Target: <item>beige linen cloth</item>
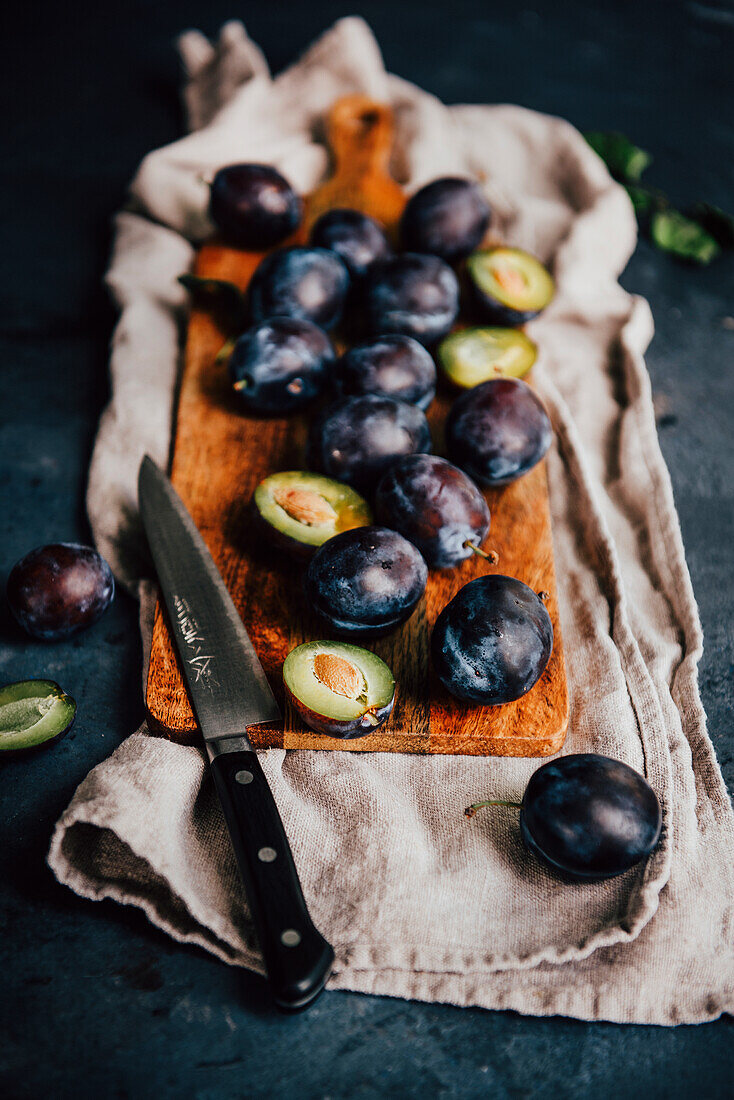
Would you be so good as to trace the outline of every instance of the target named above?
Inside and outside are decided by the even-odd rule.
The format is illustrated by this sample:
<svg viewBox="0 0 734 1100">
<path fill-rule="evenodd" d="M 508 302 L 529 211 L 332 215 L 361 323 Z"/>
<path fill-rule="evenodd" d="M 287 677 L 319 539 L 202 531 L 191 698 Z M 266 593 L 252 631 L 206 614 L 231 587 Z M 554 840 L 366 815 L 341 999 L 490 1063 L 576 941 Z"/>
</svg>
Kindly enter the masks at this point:
<svg viewBox="0 0 734 1100">
<path fill-rule="evenodd" d="M 167 462 L 185 297 L 176 277 L 193 263 L 194 244 L 209 233 L 205 176 L 226 162 L 256 160 L 274 163 L 301 192 L 312 189 L 329 169 L 321 124 L 335 97 L 360 90 L 392 103 L 398 135 L 392 171 L 409 190 L 440 174 L 483 178 L 500 232 L 552 265 L 559 286 L 555 303 L 530 327 L 543 352 L 534 375 L 553 417 L 557 441 L 548 462 L 561 615 L 572 691 L 572 722 L 564 752 L 598 751 L 626 761 L 649 778 L 664 806 L 664 840 L 647 864 L 605 884 L 573 885 L 559 881 L 523 853 L 515 810 L 498 808 L 467 821 L 462 808 L 479 797 L 518 798 L 538 760 L 269 750 L 260 757 L 280 809 L 314 920 L 335 946 L 337 963 L 328 987 L 544 1015 L 665 1024 L 710 1020 L 734 1008 L 734 819 L 706 728 L 696 680 L 702 637 L 667 474 L 657 442 L 649 381 L 642 357 L 653 330 L 648 304 L 624 292 L 616 281 L 635 245 L 635 222 L 628 199 L 571 125 L 514 106 L 447 106 L 384 70 L 377 44 L 361 19 L 341 20 L 293 67 L 274 80 L 240 23 L 226 25 L 216 46 L 194 32 L 181 39 L 191 134 L 146 158 L 133 182 L 128 210 L 120 214 L 108 284 L 122 312 L 111 351 L 113 398 L 102 419 L 90 474 L 88 508 L 98 546 L 125 584 L 138 586 L 145 560 L 136 512 L 136 474 L 143 452 Z M 177 940 L 200 945 L 228 963 L 262 970 L 227 833 L 201 751 L 150 736 L 144 726 L 86 778 L 56 828 L 48 860 L 58 878 L 82 896 L 136 905 Z M 153 606 L 150 582 L 141 583 L 143 637 L 149 640 Z"/>
</svg>

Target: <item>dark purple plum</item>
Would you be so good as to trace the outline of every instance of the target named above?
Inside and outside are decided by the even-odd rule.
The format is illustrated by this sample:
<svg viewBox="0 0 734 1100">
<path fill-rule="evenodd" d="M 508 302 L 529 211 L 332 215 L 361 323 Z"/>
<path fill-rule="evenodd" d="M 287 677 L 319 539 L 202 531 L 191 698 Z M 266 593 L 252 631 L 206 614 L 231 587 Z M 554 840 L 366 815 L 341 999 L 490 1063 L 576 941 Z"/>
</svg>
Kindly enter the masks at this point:
<svg viewBox="0 0 734 1100">
<path fill-rule="evenodd" d="M 533 687 L 545 669 L 553 649 L 553 626 L 542 599 L 518 579 L 492 574 L 477 578 L 463 587 L 438 616 L 432 635 L 431 650 L 434 668 L 447 690 L 458 699 L 474 704 L 497 705 L 518 699 Z"/>
<path fill-rule="evenodd" d="M 112 601 L 114 594 L 114 579 L 108 563 L 92 547 L 68 543 L 44 545 L 33 550 L 15 564 L 7 580 L 7 600 L 11 611 L 21 627 L 34 637 L 49 641 L 62 639 L 89 627 L 98 620 Z"/>
<path fill-rule="evenodd" d="M 254 326 L 237 339 L 230 358 L 228 368 L 233 387 L 248 410 L 275 415 L 288 414 L 308 403 L 322 391 L 328 379 L 328 371 L 334 360 L 334 352 L 328 336 L 316 325 L 307 321 L 284 317 L 277 317 Z"/>
<path fill-rule="evenodd" d="M 641 775 L 624 763 L 598 754 L 575 754 L 558 758 L 545 764 L 532 775 L 524 794 L 520 820 L 522 836 L 527 848 L 550 869 L 576 881 L 591 881 L 609 878 L 622 873 L 648 856 L 658 843 L 662 822 L 661 807 L 653 789 Z"/>
<path fill-rule="evenodd" d="M 361 279 L 374 261 L 385 257 L 391 254 L 391 248 L 381 227 L 374 219 L 356 210 L 345 208 L 335 208 L 322 215 L 313 226 L 310 237 L 310 244 L 315 247 L 325 248 L 335 252 L 344 263 L 353 279 Z"/>
<path fill-rule="evenodd" d="M 328 476 L 363 489 L 370 488 L 396 459 L 408 454 L 430 451 L 431 435 L 425 415 L 418 407 L 386 397 L 367 395 L 360 397 L 343 398 L 325 409 L 311 424 L 308 449 L 308 465 Z"/>
<path fill-rule="evenodd" d="M 248 250 L 263 250 L 281 243 L 298 227 L 302 214 L 302 203 L 285 178 L 272 167 L 260 164 L 232 164 L 217 171 L 211 186 L 210 203 L 210 215 L 225 241 Z"/>
<path fill-rule="evenodd" d="M 370 526 L 351 530 L 335 536 L 321 546 L 311 559 L 305 576 L 304 589 L 308 604 L 324 621 L 332 632 L 343 635 L 377 636 L 389 632 L 408 618 L 423 594 L 427 579 L 427 566 L 416 547 L 396 532 L 380 526 Z"/>
<path fill-rule="evenodd" d="M 446 441 L 449 458 L 479 484 L 488 487 L 496 487 L 508 484 L 527 472 L 544 457 L 552 440 L 552 428 L 546 411 L 540 400 L 526 383 L 517 379 L 497 379 L 480 384 L 459 397 L 453 404 L 446 422 Z"/>
<path fill-rule="evenodd" d="M 490 512 L 484 498 L 473 482 L 459 469 L 442 458 L 425 454 L 414 454 L 396 461 L 381 478 L 375 494 L 375 513 L 378 522 L 396 530 L 416 545 L 429 566 L 435 568 L 450 568 L 472 555 L 487 535 L 490 525 Z"/>
<path fill-rule="evenodd" d="M 368 330 L 372 335 L 399 334 L 410 336 L 424 344 L 431 345 L 445 336 L 450 330 L 458 314 L 459 304 L 459 291 L 457 279 L 451 268 L 440 257 L 413 253 L 406 253 L 376 262 L 368 270 L 365 283 L 364 306 Z"/>
<path fill-rule="evenodd" d="M 426 410 L 435 396 L 436 380 L 436 368 L 432 357 L 425 347 L 410 337 L 399 335 L 379 337 L 367 343 L 352 347 L 336 363 L 331 373 L 333 384 L 339 394 L 345 396 L 358 396 L 368 394 L 389 397 L 416 405 L 421 409 Z"/>
<path fill-rule="evenodd" d="M 491 215 L 490 207 L 481 188 L 475 181 L 459 178 L 447 177 L 435 180 L 417 191 L 408 202 L 400 223 L 401 243 L 405 249 L 413 252 L 434 254 L 451 263 L 462 259 L 478 247 L 488 227 Z"/>
<path fill-rule="evenodd" d="M 275 317 L 289 317 L 314 323 L 325 329 L 330 329 L 340 320 L 349 286 L 349 276 L 346 267 L 334 252 L 319 248 L 293 247 L 273 251 L 262 260 L 255 272 L 249 286 L 249 301 L 252 318 L 255 323 Z"/>
</svg>

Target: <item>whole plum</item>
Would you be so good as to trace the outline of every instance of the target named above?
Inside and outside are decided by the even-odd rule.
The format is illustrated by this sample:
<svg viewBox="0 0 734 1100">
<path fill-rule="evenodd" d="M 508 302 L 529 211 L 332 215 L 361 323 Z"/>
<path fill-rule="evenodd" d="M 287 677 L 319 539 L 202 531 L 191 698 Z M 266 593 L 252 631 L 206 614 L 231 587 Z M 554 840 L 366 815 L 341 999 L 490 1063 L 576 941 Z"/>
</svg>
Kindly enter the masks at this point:
<svg viewBox="0 0 734 1100">
<path fill-rule="evenodd" d="M 544 671 L 553 649 L 553 626 L 543 602 L 528 586 L 514 578 L 493 574 L 479 577 L 463 587 L 438 616 L 432 635 L 431 650 L 434 668 L 445 687 L 454 696 L 468 703 L 498 705 L 518 699 L 533 687 Z"/>
<path fill-rule="evenodd" d="M 264 250 L 280 243 L 298 227 L 302 214 L 302 203 L 285 178 L 272 167 L 260 164 L 232 164 L 217 171 L 211 186 L 210 201 L 210 214 L 224 240 L 239 247 L 252 250 Z"/>
<path fill-rule="evenodd" d="M 350 348 L 335 364 L 331 374 L 334 387 L 341 396 L 356 396 L 370 394 L 392 398 L 416 405 L 421 409 L 426 410 L 435 396 L 436 368 L 432 357 L 425 347 L 410 337 L 399 335 L 379 337 L 367 343 Z"/>
<path fill-rule="evenodd" d="M 491 514 L 484 498 L 473 482 L 459 469 L 443 459 L 432 455 L 416 454 L 400 459 L 389 468 L 378 484 L 375 496 L 375 511 L 378 522 L 398 531 L 417 546 L 430 568 L 449 568 L 472 555 L 488 534 Z"/>
<path fill-rule="evenodd" d="M 34 637 L 50 641 L 65 638 L 90 626 L 99 619 L 112 601 L 114 594 L 114 579 L 108 563 L 91 547 L 69 543 L 58 543 L 38 547 L 14 564 L 7 582 L 7 599 L 11 611 L 21 627 Z"/>
<path fill-rule="evenodd" d="M 416 547 L 396 532 L 380 526 L 370 526 L 351 530 L 335 536 L 319 548 L 311 559 L 305 576 L 304 589 L 307 602 L 335 633 L 346 635 L 376 636 L 385 633 L 407 620 L 423 594 L 427 579 L 427 566 Z"/>
<path fill-rule="evenodd" d="M 359 397 L 343 398 L 328 407 L 312 422 L 307 455 L 309 466 L 331 477 L 363 489 L 370 488 L 396 459 L 408 454 L 430 451 L 431 437 L 425 414 L 415 406 L 386 397 L 366 395 Z"/>
<path fill-rule="evenodd" d="M 490 207 L 481 188 L 476 182 L 461 178 L 448 177 L 435 180 L 422 188 L 411 197 L 402 216 L 400 227 L 401 241 L 407 251 L 437 255 L 451 264 L 470 254 L 480 243 L 488 227 L 491 215 Z"/>
<path fill-rule="evenodd" d="M 328 370 L 334 359 L 334 352 L 329 338 L 319 327 L 307 321 L 284 317 L 276 318 L 255 325 L 237 339 L 231 355 L 228 367 L 233 387 L 246 407 L 253 411 L 269 414 L 287 414 L 309 402 L 321 392 L 327 382 Z"/>
<path fill-rule="evenodd" d="M 552 440 L 552 428 L 546 411 L 540 400 L 526 383 L 517 379 L 498 379 L 485 382 L 464 393 L 454 402 L 446 422 L 446 441 L 449 458 L 482 486 L 496 487 L 508 484 L 527 472 L 543 458 Z"/>
<path fill-rule="evenodd" d="M 344 263 L 353 279 L 361 279 L 374 261 L 390 255 L 391 251 L 388 241 L 380 225 L 372 218 L 354 209 L 336 208 L 328 211 L 317 220 L 312 229 L 310 237 L 310 244 L 315 247 L 325 248 L 335 252 Z"/>
<path fill-rule="evenodd" d="M 405 253 L 394 257 L 375 262 L 367 272 L 364 299 L 367 324 L 372 335 L 399 334 L 410 336 L 427 345 L 435 343 L 449 332 L 458 314 L 459 306 L 459 291 L 457 278 L 451 268 L 439 257 L 414 253 Z"/>
<path fill-rule="evenodd" d="M 249 286 L 249 301 L 252 319 L 256 323 L 275 317 L 286 317 L 311 322 L 325 329 L 330 329 L 340 320 L 349 286 L 349 276 L 346 267 L 334 252 L 319 248 L 293 247 L 273 251 L 264 258 L 256 269 Z"/>
</svg>

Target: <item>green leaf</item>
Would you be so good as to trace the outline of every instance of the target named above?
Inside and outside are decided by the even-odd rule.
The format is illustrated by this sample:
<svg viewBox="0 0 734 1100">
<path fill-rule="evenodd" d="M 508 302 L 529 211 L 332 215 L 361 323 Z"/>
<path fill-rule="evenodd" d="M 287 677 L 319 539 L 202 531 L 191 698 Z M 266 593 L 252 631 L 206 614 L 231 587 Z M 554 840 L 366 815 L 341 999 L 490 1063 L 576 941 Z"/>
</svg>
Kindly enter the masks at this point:
<svg viewBox="0 0 734 1100">
<path fill-rule="evenodd" d="M 719 246 L 714 238 L 696 222 L 686 217 L 679 212 L 671 209 L 656 212 L 653 216 L 650 229 L 652 240 L 658 248 L 680 258 L 693 261 L 702 265 L 709 264 L 720 252 Z"/>
<path fill-rule="evenodd" d="M 635 183 L 639 181 L 644 171 L 653 159 L 649 153 L 633 144 L 625 135 L 618 133 L 593 131 L 584 134 L 586 141 L 605 162 L 611 174 L 617 179 L 626 183 Z"/>
<path fill-rule="evenodd" d="M 228 334 L 235 333 L 239 334 L 247 327 L 248 317 L 246 297 L 239 287 L 228 281 L 210 278 L 204 278 L 191 274 L 183 274 L 178 280 L 191 294 L 193 300 L 198 307 L 212 313 Z"/>
<path fill-rule="evenodd" d="M 625 188 L 632 202 L 635 212 L 638 217 L 643 217 L 651 214 L 656 210 L 663 208 L 666 202 L 663 196 L 659 192 L 639 186 L 640 185 L 628 184 Z"/>
<path fill-rule="evenodd" d="M 690 212 L 690 217 L 700 225 L 724 248 L 734 248 L 734 217 L 714 205 L 704 202 L 697 202 Z"/>
</svg>

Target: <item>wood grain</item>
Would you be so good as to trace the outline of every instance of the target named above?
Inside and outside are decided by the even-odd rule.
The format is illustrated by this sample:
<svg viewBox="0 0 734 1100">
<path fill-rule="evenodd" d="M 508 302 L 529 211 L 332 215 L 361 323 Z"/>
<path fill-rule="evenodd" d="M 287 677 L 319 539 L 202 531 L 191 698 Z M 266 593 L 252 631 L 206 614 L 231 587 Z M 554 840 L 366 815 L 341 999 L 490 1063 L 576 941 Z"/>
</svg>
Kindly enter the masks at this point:
<svg viewBox="0 0 734 1100">
<path fill-rule="evenodd" d="M 486 493 L 493 520 L 486 546 L 498 551 L 500 562 L 495 568 L 477 556 L 454 570 L 431 572 L 425 596 L 409 621 L 397 633 L 370 646 L 391 666 L 399 684 L 395 709 L 389 723 L 371 735 L 350 741 L 331 738 L 308 731 L 284 699 L 280 671 L 287 652 L 302 641 L 322 637 L 323 629 L 303 605 L 300 568 L 255 537 L 249 515 L 250 500 L 258 482 L 276 470 L 302 467 L 307 418 L 259 419 L 241 414 L 224 370 L 213 362 L 224 338 L 209 314 L 192 310 L 179 398 L 171 477 L 203 535 L 248 630 L 286 719 L 283 730 L 251 729 L 253 745 L 336 750 L 522 756 L 546 756 L 560 749 L 568 725 L 568 692 L 558 614 L 545 462 L 509 487 Z M 488 571 L 506 573 L 549 595 L 547 604 L 555 632 L 554 653 L 540 681 L 521 700 L 498 707 L 467 708 L 445 692 L 430 668 L 428 650 L 431 628 L 442 608 L 466 582 Z M 394 230 L 406 199 L 400 187 L 386 174 L 393 128 L 388 108 L 358 95 L 338 102 L 331 113 L 329 135 L 335 158 L 334 175 L 308 199 L 302 234 L 319 214 L 334 205 L 363 209 Z M 146 697 L 151 728 L 179 742 L 196 738 L 196 726 L 179 671 L 163 608 L 159 603 L 155 619 Z M 244 289 L 262 256 L 214 244 L 202 247 L 195 267 L 198 275 L 230 280 Z M 441 391 L 428 413 L 436 451 L 441 454 L 443 425 L 452 395 Z"/>
</svg>

